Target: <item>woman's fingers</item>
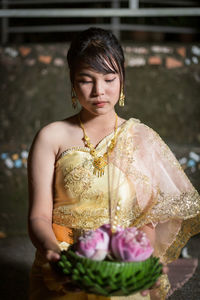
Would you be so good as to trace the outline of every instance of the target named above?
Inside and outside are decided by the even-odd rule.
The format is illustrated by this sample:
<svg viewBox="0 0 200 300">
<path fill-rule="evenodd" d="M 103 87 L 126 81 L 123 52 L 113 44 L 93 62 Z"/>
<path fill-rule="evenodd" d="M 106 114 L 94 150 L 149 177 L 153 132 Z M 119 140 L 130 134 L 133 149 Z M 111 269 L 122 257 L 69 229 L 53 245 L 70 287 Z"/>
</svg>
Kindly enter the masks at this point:
<svg viewBox="0 0 200 300">
<path fill-rule="evenodd" d="M 149 290 L 145 290 L 141 292 L 142 297 L 143 296 L 147 296 L 149 294 Z"/>
<path fill-rule="evenodd" d="M 151 287 L 151 289 L 158 288 L 160 285 L 160 280 L 157 280 L 155 284 Z"/>
<path fill-rule="evenodd" d="M 160 286 L 160 282 L 159 278 L 156 282 L 150 289 L 158 288 Z M 165 265 L 163 265 L 163 269 L 162 270 L 163 274 L 167 274 L 168 272 L 168 267 Z M 142 291 L 141 294 L 143 296 L 147 296 L 149 292 L 148 288 L 147 290 Z"/>
<path fill-rule="evenodd" d="M 162 268 L 163 274 L 167 274 L 169 270 L 170 269 L 166 266 L 168 265 L 163 265 L 163 270 Z"/>
<path fill-rule="evenodd" d="M 151 289 L 158 288 L 160 286 L 160 282 L 158 279 L 155 284 L 153 286 L 146 290 L 142 291 L 141 292 L 142 297 L 143 296 L 147 296 L 149 293 Z"/>
<path fill-rule="evenodd" d="M 46 255 L 46 259 L 51 262 L 55 262 L 60 259 L 60 254 L 52 250 L 47 250 Z"/>
</svg>

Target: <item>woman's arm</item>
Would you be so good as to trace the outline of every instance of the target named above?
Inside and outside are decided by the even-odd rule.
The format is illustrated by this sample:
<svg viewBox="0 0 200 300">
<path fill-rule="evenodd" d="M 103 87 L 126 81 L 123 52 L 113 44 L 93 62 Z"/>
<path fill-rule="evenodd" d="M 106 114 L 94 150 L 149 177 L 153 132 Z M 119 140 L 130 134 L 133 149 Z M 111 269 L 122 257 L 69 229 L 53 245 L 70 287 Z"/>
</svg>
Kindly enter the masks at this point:
<svg viewBox="0 0 200 300">
<path fill-rule="evenodd" d="M 146 225 L 140 228 L 140 230 L 143 230 L 146 234 L 148 238 L 150 241 L 152 247 L 155 247 L 155 243 L 156 239 L 155 229 L 153 225 L 149 223 L 149 224 Z M 159 293 L 158 289 L 160 285 L 160 280 L 158 279 L 157 281 L 151 289 L 147 290 L 141 292 L 141 295 L 144 296 L 148 295 L 149 292 L 151 299 L 158 300 L 160 299 Z M 163 274 L 167 274 L 168 273 L 168 269 L 166 265 L 163 265 L 163 269 L 162 270 Z"/>
<path fill-rule="evenodd" d="M 37 135 L 32 145 L 28 160 L 28 172 L 29 194 L 29 205 L 28 226 L 30 238 L 37 249 L 49 260 L 54 260 L 59 259 L 59 247 L 52 228 L 53 193 L 53 187 L 54 167 L 56 154 L 58 150 L 56 147 L 56 136 L 52 127 L 52 125 L 48 125 L 41 130 Z"/>
<path fill-rule="evenodd" d="M 147 237 L 150 241 L 151 246 L 154 247 L 155 245 L 155 229 L 153 225 L 152 224 L 148 224 L 140 228 L 139 229 L 145 232 Z"/>
</svg>

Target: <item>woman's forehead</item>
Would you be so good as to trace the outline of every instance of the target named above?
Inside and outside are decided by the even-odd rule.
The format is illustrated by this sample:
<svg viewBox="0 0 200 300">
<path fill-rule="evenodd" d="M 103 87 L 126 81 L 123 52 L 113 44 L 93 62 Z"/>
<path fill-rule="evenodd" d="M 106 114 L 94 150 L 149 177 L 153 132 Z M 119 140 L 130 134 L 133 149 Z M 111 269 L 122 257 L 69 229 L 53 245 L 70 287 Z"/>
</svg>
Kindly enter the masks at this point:
<svg viewBox="0 0 200 300">
<path fill-rule="evenodd" d="M 80 67 L 77 71 L 76 69 L 75 75 L 80 76 L 102 76 L 100 75 L 104 76 L 108 74 L 118 74 L 115 71 L 101 72 L 98 71 L 93 69 L 90 67 L 85 67 L 81 68 Z"/>
<path fill-rule="evenodd" d="M 84 75 L 89 74 L 93 75 L 98 74 L 96 75 L 100 74 L 104 75 L 111 74 L 118 74 L 114 68 L 106 61 L 104 61 L 104 66 L 108 66 L 105 68 L 100 68 L 97 64 L 97 67 L 95 64 L 91 66 L 91 65 L 85 63 L 81 63 L 76 66 L 75 73 L 77 75 Z"/>
</svg>

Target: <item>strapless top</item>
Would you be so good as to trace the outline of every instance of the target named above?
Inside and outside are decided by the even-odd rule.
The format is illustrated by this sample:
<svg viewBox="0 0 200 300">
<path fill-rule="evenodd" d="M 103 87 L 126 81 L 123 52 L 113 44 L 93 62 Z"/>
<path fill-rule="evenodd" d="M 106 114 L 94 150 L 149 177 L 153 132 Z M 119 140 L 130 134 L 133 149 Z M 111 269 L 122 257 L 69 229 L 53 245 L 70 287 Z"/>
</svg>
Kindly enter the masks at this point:
<svg viewBox="0 0 200 300">
<path fill-rule="evenodd" d="M 136 207 L 134 186 L 130 183 L 125 173 L 117 166 L 113 162 L 109 162 L 105 169 L 104 175 L 99 177 L 93 174 L 94 169 L 93 164 L 93 158 L 90 153 L 90 149 L 86 147 L 73 147 L 62 153 L 55 166 L 54 193 L 53 223 L 61 226 L 65 226 L 78 229 L 87 230 L 96 228 L 105 223 L 109 223 L 109 211 L 112 204 L 113 214 L 117 214 L 116 207 L 120 200 L 121 206 L 120 214 L 117 225 L 130 226 L 133 222 L 137 211 Z M 109 143 L 115 133 L 111 133 L 100 142 L 96 148 L 98 156 L 102 156 L 106 151 Z M 130 119 L 122 124 L 117 130 L 117 138 L 119 139 L 136 120 Z"/>
</svg>

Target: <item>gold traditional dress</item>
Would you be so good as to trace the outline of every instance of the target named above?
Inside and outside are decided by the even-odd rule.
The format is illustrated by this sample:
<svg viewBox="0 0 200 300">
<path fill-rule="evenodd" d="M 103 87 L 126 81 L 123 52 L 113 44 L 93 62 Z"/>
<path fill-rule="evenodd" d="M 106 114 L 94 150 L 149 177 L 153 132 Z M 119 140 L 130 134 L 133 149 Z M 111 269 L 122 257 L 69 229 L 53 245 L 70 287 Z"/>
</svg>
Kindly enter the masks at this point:
<svg viewBox="0 0 200 300">
<path fill-rule="evenodd" d="M 120 210 L 114 211 L 118 224 L 125 227 L 134 226 L 140 227 L 149 224 L 155 227 L 156 237 L 155 255 L 159 257 L 162 262 L 168 263 L 178 258 L 181 250 L 190 237 L 200 231 L 200 197 L 186 176 L 173 154 L 155 131 L 143 124 L 138 120 L 132 118 L 123 123 L 117 130 L 117 142 L 114 150 L 111 154 L 103 176 L 99 177 L 93 174 L 93 158 L 90 153 L 90 149 L 86 147 L 76 147 L 65 150 L 56 162 L 55 167 L 54 194 L 53 221 L 53 229 L 59 243 L 72 243 L 86 230 L 95 229 L 102 225 L 109 222 L 109 205 L 108 196 L 110 190 L 110 197 L 113 207 L 120 201 Z M 125 299 L 129 300 L 150 299 L 150 295 L 144 298 L 139 294 L 123 297 L 105 297 L 83 293 L 64 292 L 62 282 L 52 274 L 49 265 L 37 251 L 36 258 L 31 273 L 31 282 L 30 299 L 35 300 L 43 299 L 48 300 L 76 299 L 81 300 Z M 161 279 L 161 287 L 157 292 L 157 298 L 154 290 L 151 294 L 151 299 L 164 299 L 170 286 L 165 275 Z M 96 148 L 100 156 L 104 154 L 114 134 L 114 132 L 101 141 Z"/>
</svg>

